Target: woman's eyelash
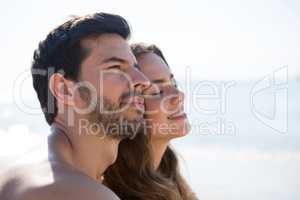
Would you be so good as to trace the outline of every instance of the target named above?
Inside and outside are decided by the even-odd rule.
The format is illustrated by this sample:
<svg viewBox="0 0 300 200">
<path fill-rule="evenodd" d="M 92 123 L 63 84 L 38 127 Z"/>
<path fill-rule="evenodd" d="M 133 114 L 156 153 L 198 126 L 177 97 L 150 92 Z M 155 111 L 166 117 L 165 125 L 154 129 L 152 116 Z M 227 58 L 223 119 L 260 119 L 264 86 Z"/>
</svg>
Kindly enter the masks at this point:
<svg viewBox="0 0 300 200">
<path fill-rule="evenodd" d="M 158 97 L 163 94 L 163 91 L 160 90 L 160 91 L 154 93 L 144 94 L 144 96 L 149 98 L 154 97 Z"/>
<path fill-rule="evenodd" d="M 160 91 L 152 94 L 153 96 L 154 94 L 154 96 L 163 94 L 163 91 L 161 89 Z"/>
<path fill-rule="evenodd" d="M 121 66 L 119 65 L 115 65 L 108 67 L 108 69 L 121 69 Z"/>
</svg>

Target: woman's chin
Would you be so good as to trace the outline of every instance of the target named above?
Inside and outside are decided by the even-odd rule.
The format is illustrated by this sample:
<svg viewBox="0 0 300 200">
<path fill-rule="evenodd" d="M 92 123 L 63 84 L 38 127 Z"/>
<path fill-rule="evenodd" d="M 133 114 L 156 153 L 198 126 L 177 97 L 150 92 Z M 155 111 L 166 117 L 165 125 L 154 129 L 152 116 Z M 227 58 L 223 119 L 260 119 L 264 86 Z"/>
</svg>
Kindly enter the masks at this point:
<svg viewBox="0 0 300 200">
<path fill-rule="evenodd" d="M 189 134 L 190 130 L 188 127 L 183 127 L 182 129 L 174 131 L 174 130 L 171 132 L 167 134 L 165 134 L 161 137 L 164 137 L 170 139 L 180 138 L 185 136 Z"/>
<path fill-rule="evenodd" d="M 179 133 L 174 133 L 174 138 L 184 137 L 185 136 L 189 134 L 189 130 L 185 129 L 184 130 L 177 132 Z"/>
<path fill-rule="evenodd" d="M 191 130 L 191 126 L 188 120 L 185 120 L 183 124 L 179 127 L 178 128 L 177 130 L 172 133 L 174 134 L 172 134 L 174 138 L 179 137 L 183 137 L 189 134 L 190 130 Z"/>
</svg>

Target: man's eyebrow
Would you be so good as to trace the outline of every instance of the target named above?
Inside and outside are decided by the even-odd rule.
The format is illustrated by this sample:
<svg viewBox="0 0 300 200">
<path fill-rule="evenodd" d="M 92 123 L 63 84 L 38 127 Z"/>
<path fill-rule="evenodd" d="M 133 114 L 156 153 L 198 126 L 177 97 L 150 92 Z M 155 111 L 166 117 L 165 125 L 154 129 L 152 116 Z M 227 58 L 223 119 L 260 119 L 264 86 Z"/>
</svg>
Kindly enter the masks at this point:
<svg viewBox="0 0 300 200">
<path fill-rule="evenodd" d="M 110 62 L 115 62 L 128 63 L 128 61 L 124 59 L 116 57 L 111 57 L 109 58 L 108 58 L 102 61 L 101 64 L 107 63 Z"/>
<path fill-rule="evenodd" d="M 112 57 L 108 58 L 104 60 L 103 60 L 101 64 L 107 63 L 110 62 L 117 62 L 126 63 L 127 65 L 128 61 L 126 60 L 121 58 L 115 57 Z M 140 70 L 141 69 L 139 65 L 136 63 L 134 63 L 134 67 Z"/>
<path fill-rule="evenodd" d="M 159 84 L 168 82 L 169 81 L 163 78 L 162 79 L 158 79 L 150 81 L 153 83 L 158 84 Z M 170 80 L 171 80 L 175 77 L 174 76 L 173 74 L 170 74 L 169 78 L 170 76 Z"/>
</svg>

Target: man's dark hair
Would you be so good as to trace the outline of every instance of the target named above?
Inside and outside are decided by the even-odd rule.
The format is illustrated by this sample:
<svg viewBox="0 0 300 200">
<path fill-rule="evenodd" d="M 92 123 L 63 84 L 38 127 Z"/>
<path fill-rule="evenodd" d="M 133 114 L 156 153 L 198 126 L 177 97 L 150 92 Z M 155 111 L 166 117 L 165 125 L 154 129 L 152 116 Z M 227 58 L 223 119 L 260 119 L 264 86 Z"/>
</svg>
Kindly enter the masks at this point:
<svg viewBox="0 0 300 200">
<path fill-rule="evenodd" d="M 78 76 L 80 72 L 80 66 L 83 61 L 89 54 L 89 49 L 84 48 L 80 45 L 80 41 L 86 38 L 95 37 L 105 33 L 111 33 L 120 35 L 122 38 L 127 39 L 130 37 L 130 28 L 126 20 L 120 16 L 106 13 L 95 13 L 95 14 L 78 17 L 73 18 L 64 23 L 53 30 L 47 35 L 46 39 L 40 42 L 38 48 L 34 51 L 33 62 L 31 67 L 31 71 L 33 79 L 33 86 L 36 92 L 47 122 L 50 126 L 57 114 L 57 108 L 56 101 L 49 89 L 48 84 L 49 79 L 52 74 L 61 71 L 65 78 L 76 81 L 78 80 Z"/>
</svg>

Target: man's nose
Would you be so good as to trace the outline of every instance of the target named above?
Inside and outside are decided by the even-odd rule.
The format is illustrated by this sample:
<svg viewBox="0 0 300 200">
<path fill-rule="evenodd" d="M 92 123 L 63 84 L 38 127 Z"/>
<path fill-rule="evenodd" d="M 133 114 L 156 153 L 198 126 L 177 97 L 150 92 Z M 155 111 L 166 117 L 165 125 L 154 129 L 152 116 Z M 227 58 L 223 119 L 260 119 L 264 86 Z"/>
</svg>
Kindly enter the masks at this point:
<svg viewBox="0 0 300 200">
<path fill-rule="evenodd" d="M 150 86 L 151 84 L 148 78 L 139 70 L 135 68 L 133 71 L 132 76 L 132 85 L 134 89 L 140 93 L 144 92 L 142 91 L 144 90 Z"/>
</svg>

